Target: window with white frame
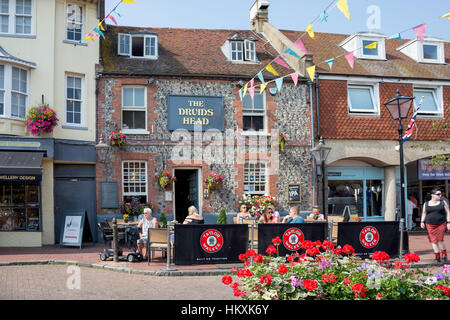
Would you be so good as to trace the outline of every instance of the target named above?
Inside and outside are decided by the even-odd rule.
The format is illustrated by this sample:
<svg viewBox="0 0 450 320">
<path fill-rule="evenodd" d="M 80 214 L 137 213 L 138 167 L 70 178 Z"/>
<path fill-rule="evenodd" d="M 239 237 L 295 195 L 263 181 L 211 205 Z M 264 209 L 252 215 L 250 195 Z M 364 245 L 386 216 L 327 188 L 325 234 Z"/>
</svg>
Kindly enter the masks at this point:
<svg viewBox="0 0 450 320">
<path fill-rule="evenodd" d="M 265 131 L 265 110 L 266 100 L 264 92 L 262 94 L 254 92 L 253 100 L 248 92 L 244 97 L 242 101 L 243 117 L 243 131 Z"/>
<path fill-rule="evenodd" d="M 82 125 L 82 118 L 83 96 L 83 78 L 78 76 L 71 75 L 67 75 L 66 78 L 66 124 L 73 125 Z"/>
<path fill-rule="evenodd" d="M 24 119 L 28 102 L 28 79 L 29 75 L 28 70 L 6 64 L 0 66 L 0 116 L 15 119 Z"/>
<path fill-rule="evenodd" d="M 146 87 L 122 87 L 122 129 L 129 130 L 146 130 Z"/>
<path fill-rule="evenodd" d="M 256 60 L 256 48 L 255 43 L 253 40 L 249 40 L 245 39 L 247 40 L 236 40 L 230 41 L 231 45 L 231 60 L 234 61 L 248 61 L 255 62 Z"/>
<path fill-rule="evenodd" d="M 439 102 L 440 90 L 437 88 L 414 88 L 414 95 L 415 99 L 414 100 L 415 108 L 417 108 L 423 96 L 423 101 L 418 113 L 418 115 L 427 116 L 442 116 L 443 114 L 442 108 Z"/>
<path fill-rule="evenodd" d="M 26 35 L 32 34 L 33 10 L 33 0 L 0 0 L 0 33 Z"/>
<path fill-rule="evenodd" d="M 79 5 L 69 3 L 67 6 L 67 10 L 66 33 L 66 39 L 72 41 L 77 41 L 81 40 L 82 36 L 83 20 L 83 7 Z"/>
<path fill-rule="evenodd" d="M 158 46 L 157 35 L 137 35 L 123 34 L 119 33 L 118 38 L 118 54 L 127 56 L 132 57 L 141 57 L 145 58 L 156 59 L 158 55 Z"/>
<path fill-rule="evenodd" d="M 258 162 L 248 161 L 250 162 L 245 162 L 244 167 L 244 193 L 251 195 L 262 195 L 266 194 L 267 190 L 267 168 L 266 163 L 262 162 Z"/>
<path fill-rule="evenodd" d="M 348 100 L 349 114 L 378 114 L 379 109 L 375 97 L 374 86 L 368 85 L 354 85 L 350 84 L 346 87 L 348 88 Z"/>
<path fill-rule="evenodd" d="M 145 203 L 147 202 L 147 163 L 144 161 L 123 161 L 122 164 L 122 183 L 123 191 L 122 189 L 123 199 L 126 202 L 131 202 L 132 200 L 136 202 Z"/>
</svg>

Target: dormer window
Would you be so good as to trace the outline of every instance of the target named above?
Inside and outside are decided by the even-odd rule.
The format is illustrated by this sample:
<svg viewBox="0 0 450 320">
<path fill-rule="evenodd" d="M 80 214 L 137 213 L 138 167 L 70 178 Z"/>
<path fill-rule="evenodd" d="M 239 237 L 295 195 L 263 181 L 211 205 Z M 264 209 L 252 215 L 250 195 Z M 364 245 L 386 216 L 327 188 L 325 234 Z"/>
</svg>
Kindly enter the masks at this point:
<svg viewBox="0 0 450 320">
<path fill-rule="evenodd" d="M 250 62 L 254 63 L 258 61 L 256 54 L 256 39 L 252 38 L 246 38 L 242 37 L 236 34 L 225 42 L 221 48 L 222 52 L 226 56 L 228 60 L 235 62 Z"/>
<path fill-rule="evenodd" d="M 135 57 L 142 58 L 157 59 L 158 54 L 157 39 L 157 35 L 153 34 L 118 34 L 118 54 L 135 58 Z"/>
<path fill-rule="evenodd" d="M 396 49 L 401 52 L 417 62 L 428 63 L 445 63 L 444 52 L 444 41 L 436 38 L 426 38 L 422 44 L 418 39 L 411 40 Z"/>
<path fill-rule="evenodd" d="M 384 60 L 386 59 L 385 46 L 385 36 L 381 34 L 373 33 L 358 33 L 349 37 L 339 44 L 348 52 L 353 51 L 356 58 L 363 59 L 371 59 Z"/>
</svg>

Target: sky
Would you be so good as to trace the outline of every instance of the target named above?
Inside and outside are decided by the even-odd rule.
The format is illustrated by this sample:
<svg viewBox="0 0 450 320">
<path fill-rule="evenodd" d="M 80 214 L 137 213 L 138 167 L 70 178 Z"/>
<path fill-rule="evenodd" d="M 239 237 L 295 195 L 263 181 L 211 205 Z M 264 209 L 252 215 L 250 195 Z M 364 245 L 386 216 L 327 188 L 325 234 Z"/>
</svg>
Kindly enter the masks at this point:
<svg viewBox="0 0 450 320">
<path fill-rule="evenodd" d="M 412 28 L 426 22 L 426 36 L 436 37 L 450 42 L 450 19 L 440 17 L 445 14 L 450 12 L 450 0 L 348 0 L 348 5 L 351 18 L 349 21 L 334 5 L 338 0 L 269 0 L 269 22 L 280 30 L 304 30 L 312 22 L 314 32 L 322 32 L 352 34 L 356 32 L 369 31 L 385 34 L 387 36 L 400 32 L 403 39 L 416 38 Z M 118 24 L 124 26 L 190 28 L 213 29 L 250 29 L 249 11 L 255 0 L 136 0 L 134 4 L 121 3 L 117 9 L 121 17 L 116 16 Z M 121 0 L 106 0 L 106 15 L 110 12 Z M 328 17 L 326 22 L 321 22 L 319 17 L 327 7 L 331 7 L 327 11 Z"/>
</svg>

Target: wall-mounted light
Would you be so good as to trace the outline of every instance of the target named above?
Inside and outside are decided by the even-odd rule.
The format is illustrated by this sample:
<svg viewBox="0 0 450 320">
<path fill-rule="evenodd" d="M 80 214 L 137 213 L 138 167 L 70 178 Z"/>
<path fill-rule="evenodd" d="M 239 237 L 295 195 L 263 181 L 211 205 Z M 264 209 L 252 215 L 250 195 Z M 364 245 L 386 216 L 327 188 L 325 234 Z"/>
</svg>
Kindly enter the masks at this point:
<svg viewBox="0 0 450 320">
<path fill-rule="evenodd" d="M 156 79 L 152 77 L 148 79 L 147 80 L 147 85 L 148 85 L 152 84 L 155 80 Z"/>
</svg>

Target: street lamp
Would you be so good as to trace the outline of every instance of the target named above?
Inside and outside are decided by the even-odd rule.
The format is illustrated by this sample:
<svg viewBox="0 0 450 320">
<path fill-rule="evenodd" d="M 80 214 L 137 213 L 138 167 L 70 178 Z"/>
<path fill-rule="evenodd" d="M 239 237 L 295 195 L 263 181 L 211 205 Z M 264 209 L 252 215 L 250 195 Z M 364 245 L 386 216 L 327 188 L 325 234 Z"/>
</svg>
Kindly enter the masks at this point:
<svg viewBox="0 0 450 320">
<path fill-rule="evenodd" d="M 95 146 L 96 151 L 98 151 L 99 160 L 101 163 L 105 163 L 106 161 L 107 154 L 109 149 L 109 146 L 104 142 L 103 137 L 101 137 L 99 143 L 96 145 Z"/>
<path fill-rule="evenodd" d="M 393 120 L 397 120 L 399 124 L 398 125 L 398 132 L 399 136 L 398 140 L 399 144 L 400 162 L 401 196 L 400 194 L 401 204 L 400 229 L 400 243 L 399 254 L 400 258 L 402 257 L 403 245 L 403 241 L 405 220 L 406 204 L 405 194 L 404 173 L 405 166 L 404 164 L 403 141 L 403 127 L 402 120 L 407 118 L 410 109 L 413 101 L 415 97 L 407 97 L 401 95 L 397 88 L 396 96 L 392 99 L 388 101 L 385 105 L 389 112 Z"/>
<path fill-rule="evenodd" d="M 327 219 L 326 209 L 325 207 L 326 203 L 325 199 L 326 195 L 325 190 L 325 162 L 331 149 L 331 147 L 326 147 L 322 137 L 321 136 L 319 142 L 317 146 L 311 150 L 311 152 L 315 159 L 315 161 L 321 165 L 322 183 L 323 186 L 322 191 L 323 200 L 322 207 L 324 218 Z"/>
</svg>

